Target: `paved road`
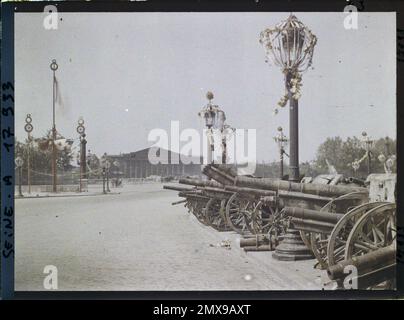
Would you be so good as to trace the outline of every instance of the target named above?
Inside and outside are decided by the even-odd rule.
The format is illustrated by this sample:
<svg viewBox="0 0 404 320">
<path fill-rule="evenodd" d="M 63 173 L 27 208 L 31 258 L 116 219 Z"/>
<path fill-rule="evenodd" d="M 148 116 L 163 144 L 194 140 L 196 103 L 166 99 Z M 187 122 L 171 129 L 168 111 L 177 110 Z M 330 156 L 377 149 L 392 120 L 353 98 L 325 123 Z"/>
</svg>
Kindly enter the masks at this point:
<svg viewBox="0 0 404 320">
<path fill-rule="evenodd" d="M 171 206 L 171 202 L 178 200 L 175 192 L 162 189 L 162 185 L 158 183 L 125 186 L 119 194 L 81 197 L 24 199 L 16 199 L 16 290 L 43 290 L 44 269 L 45 265 L 55 265 L 58 269 L 58 290 L 265 290 L 320 289 L 320 271 L 313 269 L 314 261 L 294 262 L 280 262 L 272 259 L 269 252 L 244 253 L 238 246 L 238 235 L 231 232 L 220 233 L 202 225 L 181 205 Z M 217 245 L 223 240 L 231 240 L 231 250 Z"/>
</svg>

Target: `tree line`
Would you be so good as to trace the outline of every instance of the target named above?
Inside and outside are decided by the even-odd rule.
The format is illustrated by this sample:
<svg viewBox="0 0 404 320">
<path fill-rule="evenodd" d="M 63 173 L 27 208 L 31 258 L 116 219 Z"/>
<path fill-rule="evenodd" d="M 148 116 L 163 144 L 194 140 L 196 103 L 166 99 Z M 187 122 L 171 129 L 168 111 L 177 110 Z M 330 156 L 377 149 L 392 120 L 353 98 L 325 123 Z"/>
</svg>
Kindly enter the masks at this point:
<svg viewBox="0 0 404 320">
<path fill-rule="evenodd" d="M 338 137 L 328 137 L 318 148 L 314 159 L 300 163 L 300 171 L 301 175 L 314 177 L 320 174 L 324 174 L 329 172 L 329 164 L 335 167 L 336 171 L 347 176 L 354 176 L 360 178 L 366 178 L 367 174 L 367 159 L 361 162 L 359 168 L 355 171 L 352 165 L 353 162 L 362 159 L 366 153 L 362 140 L 356 137 L 349 137 L 344 140 Z M 29 144 L 28 138 L 23 141 L 16 141 L 15 154 L 22 157 L 24 161 L 23 168 L 23 176 L 26 176 L 28 153 L 30 154 L 31 169 L 37 172 L 51 173 L 52 149 L 47 146 L 43 143 L 51 140 L 51 131 L 48 131 L 43 138 L 36 139 Z M 384 173 L 384 166 L 378 159 L 379 154 L 383 154 L 387 157 L 396 153 L 396 140 L 387 137 L 375 140 L 370 149 L 371 155 L 371 165 L 373 173 Z M 77 170 L 78 163 L 73 150 L 69 149 L 66 149 L 57 151 L 57 163 L 58 171 L 67 172 Z M 270 163 L 257 163 L 255 176 L 279 178 L 280 172 L 280 165 L 278 160 Z M 91 174 L 94 172 L 98 172 L 100 164 L 99 158 L 93 153 L 87 161 L 87 166 L 89 169 L 89 177 L 98 177 L 98 173 Z M 284 174 L 288 173 L 287 157 L 285 155 L 284 166 Z M 396 170 L 396 163 L 393 168 L 394 173 Z M 64 137 L 58 136 L 59 139 Z"/>
</svg>

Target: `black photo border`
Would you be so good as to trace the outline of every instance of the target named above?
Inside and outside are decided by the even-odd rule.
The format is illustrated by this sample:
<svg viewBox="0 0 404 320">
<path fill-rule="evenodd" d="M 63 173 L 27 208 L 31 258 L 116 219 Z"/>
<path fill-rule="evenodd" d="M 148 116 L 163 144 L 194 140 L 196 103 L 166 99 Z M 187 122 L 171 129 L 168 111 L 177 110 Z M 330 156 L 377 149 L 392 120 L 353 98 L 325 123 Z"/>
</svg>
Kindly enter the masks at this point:
<svg viewBox="0 0 404 320">
<path fill-rule="evenodd" d="M 1 258 L 0 271 L 0 299 L 117 299 L 162 300 L 184 299 L 189 300 L 225 300 L 229 299 L 246 300 L 287 299 L 355 299 L 396 298 L 403 297 L 404 281 L 404 215 L 401 211 L 404 199 L 403 184 L 400 180 L 401 170 L 401 155 L 404 147 L 403 130 L 400 125 L 404 119 L 404 111 L 398 107 L 403 105 L 403 92 L 401 88 L 403 81 L 404 43 L 404 21 L 403 16 L 404 1 L 398 0 L 322 0 L 249 0 L 243 1 L 181 0 L 166 1 L 158 0 L 136 1 L 94 1 L 54 1 L 32 2 L 3 2 L 1 9 L 2 18 L 1 61 L 1 146 L 0 188 L 1 192 L 0 239 Z M 359 12 L 396 12 L 397 31 L 397 174 L 397 222 L 398 228 L 397 273 L 397 291 L 363 291 L 359 290 L 339 291 L 119 291 L 85 291 L 14 291 L 14 144 L 14 14 L 21 12 L 36 12 L 41 13 L 46 5 L 56 5 L 59 12 L 292 12 L 342 12 L 347 4 L 355 5 Z"/>
</svg>

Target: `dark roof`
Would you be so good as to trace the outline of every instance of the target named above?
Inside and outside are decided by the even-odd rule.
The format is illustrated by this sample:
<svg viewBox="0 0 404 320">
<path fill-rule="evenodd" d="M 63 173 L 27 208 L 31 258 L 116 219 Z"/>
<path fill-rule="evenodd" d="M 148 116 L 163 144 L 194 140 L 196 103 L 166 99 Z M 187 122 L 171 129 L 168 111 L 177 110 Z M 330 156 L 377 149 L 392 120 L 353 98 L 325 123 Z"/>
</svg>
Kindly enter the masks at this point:
<svg viewBox="0 0 404 320">
<path fill-rule="evenodd" d="M 120 159 L 124 160 L 126 159 L 147 160 L 150 158 L 148 157 L 150 149 L 154 149 L 153 152 L 155 154 L 159 157 L 163 157 L 165 155 L 164 154 L 160 156 L 161 152 L 161 149 L 165 151 L 168 158 L 168 161 L 165 163 L 169 163 L 171 158 L 174 157 L 178 156 L 178 159 L 184 159 L 184 157 L 192 159 L 191 160 L 191 162 L 196 163 L 202 163 L 202 157 L 190 157 L 185 155 L 181 155 L 178 153 L 166 149 L 155 147 L 149 147 L 144 149 L 142 149 L 134 152 L 119 154 L 121 155 L 109 155 L 110 158 L 113 158 L 118 160 Z"/>
</svg>

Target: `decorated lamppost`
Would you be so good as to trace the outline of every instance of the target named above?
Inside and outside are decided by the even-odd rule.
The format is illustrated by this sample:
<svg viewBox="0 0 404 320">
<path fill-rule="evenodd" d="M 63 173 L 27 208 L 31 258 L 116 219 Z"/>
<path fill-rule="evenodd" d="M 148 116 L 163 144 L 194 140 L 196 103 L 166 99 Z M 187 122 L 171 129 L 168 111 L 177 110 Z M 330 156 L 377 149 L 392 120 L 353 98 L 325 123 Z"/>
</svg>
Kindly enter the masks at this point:
<svg viewBox="0 0 404 320">
<path fill-rule="evenodd" d="M 301 95 L 302 77 L 302 73 L 308 69 L 312 64 L 313 53 L 317 40 L 316 36 L 300 21 L 292 13 L 287 19 L 279 23 L 273 28 L 268 28 L 261 32 L 260 37 L 260 42 L 264 47 L 267 59 L 271 61 L 276 66 L 280 67 L 284 75 L 285 83 L 285 94 L 277 104 L 283 108 L 289 100 L 289 132 L 290 136 L 289 159 L 289 181 L 296 182 L 300 180 L 299 167 L 298 100 Z M 302 241 L 299 231 L 292 229 L 288 229 L 284 239 L 277 247 L 272 256 L 279 260 L 294 260 L 307 259 L 312 257 L 311 251 Z"/>
<path fill-rule="evenodd" d="M 105 164 L 106 168 L 106 182 L 107 192 L 110 192 L 109 183 L 109 173 L 111 164 L 109 160 L 107 160 Z"/>
<path fill-rule="evenodd" d="M 222 164 L 226 164 L 227 160 L 227 141 L 234 133 L 235 129 L 233 128 L 229 125 L 225 123 L 226 121 L 226 117 L 225 112 L 218 107 L 216 110 L 215 121 L 215 128 L 219 130 L 220 134 L 222 153 L 222 155 L 221 160 Z"/>
<path fill-rule="evenodd" d="M 15 164 L 18 170 L 19 174 L 19 188 L 18 186 L 19 197 L 23 197 L 22 190 L 22 169 L 24 162 L 21 156 L 17 156 L 15 159 Z"/>
<path fill-rule="evenodd" d="M 220 134 L 221 143 L 222 147 L 222 163 L 226 163 L 227 153 L 227 140 L 235 130 L 225 123 L 226 119 L 225 112 L 217 105 L 212 104 L 212 100 L 214 97 L 213 93 L 209 91 L 206 95 L 208 100 L 208 104 L 197 114 L 204 119 L 207 129 L 208 151 L 207 158 L 207 163 L 209 164 L 214 162 L 213 156 L 214 150 L 214 130 L 218 130 Z"/>
<path fill-rule="evenodd" d="M 101 158 L 101 164 L 103 176 L 103 193 L 105 194 L 108 192 L 110 192 L 109 185 L 109 173 L 110 163 L 107 157 L 107 153 L 104 153 L 102 157 Z"/>
<path fill-rule="evenodd" d="M 390 141 L 389 137 L 386 137 L 385 140 L 385 154 L 381 153 L 378 157 L 378 159 L 384 166 L 385 173 L 390 174 L 392 173 L 394 164 L 396 160 L 396 155 L 392 154 L 390 154 Z"/>
<path fill-rule="evenodd" d="M 280 178 L 282 181 L 284 174 L 284 166 L 283 164 L 284 154 L 289 155 L 285 152 L 285 148 L 289 140 L 287 138 L 284 134 L 283 131 L 282 127 L 278 127 L 278 135 L 274 137 L 275 142 L 277 143 L 280 155 Z"/>
<path fill-rule="evenodd" d="M 205 120 L 205 124 L 207 128 L 207 139 L 208 143 L 207 162 L 208 164 L 213 163 L 214 142 L 213 139 L 213 128 L 215 124 L 216 117 L 216 113 L 219 108 L 217 105 L 212 105 L 212 100 L 214 96 L 212 92 L 207 92 L 206 96 L 208 100 L 208 104 L 197 114 Z"/>
<path fill-rule="evenodd" d="M 289 165 L 290 169 L 289 181 L 299 181 L 299 156 L 298 121 L 298 100 L 301 95 L 302 78 L 301 74 L 311 66 L 314 49 L 318 38 L 300 21 L 292 13 L 286 20 L 279 23 L 273 28 L 268 28 L 261 32 L 260 37 L 260 42 L 264 47 L 267 57 L 275 65 L 281 67 L 285 77 L 285 94 L 278 103 L 283 108 L 289 100 L 290 124 L 290 153 L 289 151 L 290 159 Z"/>
<path fill-rule="evenodd" d="M 374 141 L 370 138 L 366 132 L 362 132 L 362 143 L 363 147 L 366 152 L 367 162 L 367 167 L 368 175 L 371 174 L 371 160 L 372 154 L 371 149 L 373 145 Z"/>
<path fill-rule="evenodd" d="M 24 127 L 24 129 L 27 133 L 28 144 L 27 151 L 27 175 L 28 191 L 29 195 L 31 192 L 31 182 L 30 157 L 31 146 L 32 138 L 31 133 L 33 130 L 33 125 L 31 124 L 32 120 L 31 115 L 27 113 L 25 121 L 26 123 Z"/>
<path fill-rule="evenodd" d="M 86 146 L 87 140 L 84 138 L 86 137 L 84 123 L 84 121 L 81 117 L 78 121 L 78 125 L 76 129 L 77 132 L 80 136 L 80 193 L 83 189 L 82 185 L 83 181 L 87 178 L 86 169 L 87 162 L 86 157 Z"/>
<path fill-rule="evenodd" d="M 55 59 L 53 59 L 51 64 L 50 65 L 50 69 L 52 70 L 53 74 L 53 88 L 52 109 L 53 118 L 52 125 L 52 165 L 53 187 L 53 192 L 57 192 L 57 166 L 56 162 L 57 156 L 57 151 L 55 143 L 56 139 L 57 129 L 56 131 L 55 115 L 55 111 L 56 89 L 56 78 L 55 73 L 58 68 L 58 64 L 57 64 Z"/>
</svg>

